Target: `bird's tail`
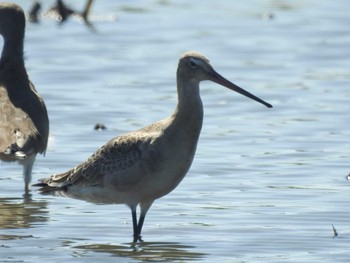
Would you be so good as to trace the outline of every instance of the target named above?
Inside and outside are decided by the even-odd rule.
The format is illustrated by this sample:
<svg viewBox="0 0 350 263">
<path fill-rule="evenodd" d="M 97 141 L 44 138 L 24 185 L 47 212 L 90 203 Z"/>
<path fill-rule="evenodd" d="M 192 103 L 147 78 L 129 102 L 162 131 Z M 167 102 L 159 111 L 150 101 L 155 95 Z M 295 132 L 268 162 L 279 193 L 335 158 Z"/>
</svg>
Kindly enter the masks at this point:
<svg viewBox="0 0 350 263">
<path fill-rule="evenodd" d="M 45 180 L 39 180 L 39 182 L 31 185 L 34 187 L 38 187 L 38 191 L 40 194 L 47 195 L 51 195 L 57 190 L 59 189 L 56 187 L 49 186 L 46 182 L 43 181 Z"/>
</svg>

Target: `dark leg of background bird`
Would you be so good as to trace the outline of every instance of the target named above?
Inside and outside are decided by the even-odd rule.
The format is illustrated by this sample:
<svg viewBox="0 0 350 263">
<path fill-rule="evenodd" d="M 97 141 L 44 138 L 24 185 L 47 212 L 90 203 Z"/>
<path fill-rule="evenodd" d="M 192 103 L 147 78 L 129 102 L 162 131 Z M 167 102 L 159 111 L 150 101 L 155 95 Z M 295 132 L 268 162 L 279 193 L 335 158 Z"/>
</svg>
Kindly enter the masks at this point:
<svg viewBox="0 0 350 263">
<path fill-rule="evenodd" d="M 39 1 L 35 1 L 32 6 L 30 10 L 29 11 L 29 15 L 28 20 L 33 23 L 38 23 L 39 21 L 39 12 L 41 8 L 41 5 Z"/>
<path fill-rule="evenodd" d="M 92 6 L 93 0 L 87 0 L 85 7 L 82 13 L 81 14 L 82 17 L 86 25 L 90 27 L 94 27 L 93 26 L 89 20 L 88 17 Z"/>
</svg>

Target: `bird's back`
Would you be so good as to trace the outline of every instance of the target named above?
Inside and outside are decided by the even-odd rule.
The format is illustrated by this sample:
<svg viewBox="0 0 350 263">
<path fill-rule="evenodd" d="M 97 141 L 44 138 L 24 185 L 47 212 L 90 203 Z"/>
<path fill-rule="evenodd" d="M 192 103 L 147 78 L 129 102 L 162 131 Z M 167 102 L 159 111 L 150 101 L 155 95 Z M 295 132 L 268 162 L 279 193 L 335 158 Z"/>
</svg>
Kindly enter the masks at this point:
<svg viewBox="0 0 350 263">
<path fill-rule="evenodd" d="M 193 154 L 186 148 L 182 151 L 178 150 L 179 141 L 175 138 L 168 138 L 167 133 L 171 125 L 169 125 L 169 119 L 165 119 L 137 131 L 131 132 L 112 139 L 95 152 L 93 155 L 84 162 L 72 169 L 64 173 L 58 174 L 42 180 L 37 186 L 41 187 L 40 192 L 55 195 L 62 195 L 97 203 L 119 203 L 136 204 L 144 200 L 154 200 L 172 191 L 182 179 L 188 170 L 193 158 Z"/>
</svg>

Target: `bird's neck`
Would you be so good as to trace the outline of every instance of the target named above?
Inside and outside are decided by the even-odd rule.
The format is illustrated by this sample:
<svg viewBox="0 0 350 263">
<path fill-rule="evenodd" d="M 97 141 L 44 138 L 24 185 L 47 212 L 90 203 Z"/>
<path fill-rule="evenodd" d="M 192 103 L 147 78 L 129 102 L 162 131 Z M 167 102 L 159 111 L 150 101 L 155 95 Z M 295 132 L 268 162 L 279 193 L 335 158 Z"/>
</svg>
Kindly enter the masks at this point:
<svg viewBox="0 0 350 263">
<path fill-rule="evenodd" d="M 202 126 L 203 120 L 203 107 L 199 91 L 199 82 L 194 82 L 192 83 L 187 81 L 185 82 L 178 77 L 177 83 L 178 97 L 178 101 L 177 106 L 173 115 L 174 123 L 182 128 L 186 133 L 191 134 L 198 139 Z"/>
<path fill-rule="evenodd" d="M 4 42 L 3 49 L 1 54 L 0 63 L 0 72 L 2 72 L 5 70 L 11 70 L 15 69 L 19 71 L 25 72 L 24 62 L 23 55 L 23 38 L 13 39 L 4 37 Z"/>
</svg>

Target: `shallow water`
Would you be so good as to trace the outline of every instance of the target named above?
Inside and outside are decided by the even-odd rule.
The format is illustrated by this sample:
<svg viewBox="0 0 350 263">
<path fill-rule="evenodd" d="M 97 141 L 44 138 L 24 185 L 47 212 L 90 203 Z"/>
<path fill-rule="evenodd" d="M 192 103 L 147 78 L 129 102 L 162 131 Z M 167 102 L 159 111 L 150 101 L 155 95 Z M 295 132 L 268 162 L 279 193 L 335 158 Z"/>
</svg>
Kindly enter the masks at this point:
<svg viewBox="0 0 350 263">
<path fill-rule="evenodd" d="M 83 161 L 105 142 L 114 136 L 139 128 L 170 114 L 176 104 L 175 74 L 178 58 L 185 50 L 197 50 L 206 54 L 217 71 L 235 83 L 273 104 L 275 108 L 269 109 L 212 83 L 203 83 L 201 90 L 205 111 L 204 124 L 195 160 L 188 175 L 175 191 L 154 203 L 147 216 L 143 232 L 145 242 L 134 248 L 130 246 L 132 227 L 129 209 L 125 206 L 95 205 L 76 200 L 41 196 L 34 190 L 24 198 L 20 166 L 1 163 L 0 220 L 0 253 L 2 262 L 37 262 L 44 259 L 48 262 L 68 261 L 83 262 L 165 262 L 349 262 L 348 246 L 350 237 L 349 184 L 344 178 L 350 171 L 350 149 L 349 136 L 350 62 L 349 1 L 214 1 L 204 0 L 199 7 L 196 1 L 146 0 L 148 1 L 95 1 L 92 12 L 93 31 L 74 18 L 59 27 L 54 20 L 43 18 L 40 24 L 27 24 L 25 51 L 28 73 L 46 102 L 51 122 L 49 146 L 45 157 L 38 157 L 34 168 L 33 181 L 68 169 Z M 97 121 L 106 124 L 107 130 L 99 132 L 92 129 Z M 19 1 L 25 10 L 29 9 L 30 1 Z M 84 1 L 74 1 L 74 7 L 81 8 Z M 43 1 L 44 10 L 54 1 Z M 333 225 L 339 235 L 334 237 Z"/>
</svg>

